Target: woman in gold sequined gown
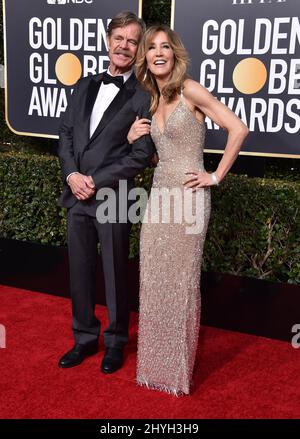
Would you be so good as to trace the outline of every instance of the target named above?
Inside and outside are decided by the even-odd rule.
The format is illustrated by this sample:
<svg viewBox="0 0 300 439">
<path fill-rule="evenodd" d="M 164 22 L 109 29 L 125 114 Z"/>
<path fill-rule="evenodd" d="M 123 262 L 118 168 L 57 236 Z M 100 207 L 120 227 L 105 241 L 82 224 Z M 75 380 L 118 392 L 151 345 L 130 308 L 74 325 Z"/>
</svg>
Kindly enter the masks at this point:
<svg viewBox="0 0 300 439">
<path fill-rule="evenodd" d="M 140 300 L 137 369 L 137 383 L 148 387 L 169 392 L 177 395 L 190 393 L 199 332 L 201 303 L 200 288 L 200 277 L 203 248 L 210 214 L 210 186 L 222 180 L 235 160 L 249 129 L 228 109 L 199 84 L 186 77 L 187 55 L 179 37 L 166 25 L 150 27 L 146 32 L 140 45 L 136 66 L 137 77 L 152 95 L 151 111 L 153 116 L 150 131 L 158 152 L 159 161 L 154 173 L 153 183 L 142 227 L 140 241 Z M 228 140 L 223 157 L 215 173 L 210 174 L 205 171 L 203 164 L 203 154 L 205 131 L 204 118 L 205 114 L 228 131 Z M 143 119 L 135 122 L 127 136 L 130 142 L 149 132 L 147 121 Z"/>
</svg>

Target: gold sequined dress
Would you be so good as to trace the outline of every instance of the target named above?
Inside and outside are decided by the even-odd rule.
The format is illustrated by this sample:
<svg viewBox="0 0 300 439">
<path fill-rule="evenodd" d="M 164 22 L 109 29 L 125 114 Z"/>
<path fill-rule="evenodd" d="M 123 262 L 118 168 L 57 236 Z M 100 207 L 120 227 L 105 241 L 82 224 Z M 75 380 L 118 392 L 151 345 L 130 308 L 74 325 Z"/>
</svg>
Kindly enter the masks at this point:
<svg viewBox="0 0 300 439">
<path fill-rule="evenodd" d="M 151 135 L 155 143 L 160 159 L 154 173 L 153 183 L 142 226 L 140 242 L 140 299 L 137 368 L 137 383 L 141 385 L 175 394 L 189 394 L 199 335 L 201 301 L 200 292 L 200 277 L 203 248 L 210 212 L 210 188 L 202 188 L 193 193 L 184 190 L 183 183 L 187 178 L 186 171 L 203 170 L 203 152 L 205 132 L 205 124 L 197 120 L 182 97 L 168 119 L 162 133 L 154 116 L 152 120 Z M 167 203 L 171 206 L 170 221 L 163 211 Z M 165 198 L 161 197 L 158 203 L 158 192 L 166 195 L 172 193 L 174 197 Z M 192 219 L 197 217 L 198 227 L 192 229 Z M 191 198 L 184 199 L 186 192 Z M 177 203 L 182 196 L 182 205 Z"/>
</svg>

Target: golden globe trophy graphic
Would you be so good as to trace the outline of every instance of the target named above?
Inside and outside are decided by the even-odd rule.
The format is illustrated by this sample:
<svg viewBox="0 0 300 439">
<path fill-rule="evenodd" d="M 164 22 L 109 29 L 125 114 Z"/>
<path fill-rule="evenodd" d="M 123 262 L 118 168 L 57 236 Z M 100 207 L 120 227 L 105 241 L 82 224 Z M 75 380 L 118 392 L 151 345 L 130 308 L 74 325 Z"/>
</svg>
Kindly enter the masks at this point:
<svg viewBox="0 0 300 439">
<path fill-rule="evenodd" d="M 266 82 L 267 78 L 267 70 L 263 62 L 256 58 L 245 58 L 236 65 L 233 72 L 233 83 L 236 89 L 240 92 L 246 94 L 252 94 L 256 93 L 262 89 Z"/>
<path fill-rule="evenodd" d="M 71 53 L 63 53 L 57 60 L 55 66 L 55 72 L 58 79 L 61 83 L 65 85 L 70 86 L 74 85 L 82 75 L 82 66 L 80 61 L 78 57 Z"/>
</svg>

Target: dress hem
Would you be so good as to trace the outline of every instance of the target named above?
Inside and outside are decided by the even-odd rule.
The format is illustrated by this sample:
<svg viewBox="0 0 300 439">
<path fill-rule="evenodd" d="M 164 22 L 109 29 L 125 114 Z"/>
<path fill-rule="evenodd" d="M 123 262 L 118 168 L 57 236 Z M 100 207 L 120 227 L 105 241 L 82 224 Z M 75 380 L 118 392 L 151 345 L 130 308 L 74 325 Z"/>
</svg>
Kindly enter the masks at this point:
<svg viewBox="0 0 300 439">
<path fill-rule="evenodd" d="M 139 386 L 146 387 L 151 390 L 157 390 L 165 393 L 172 394 L 172 395 L 177 397 L 186 396 L 189 394 L 181 390 L 177 389 L 173 387 L 169 387 L 165 385 L 148 382 L 147 380 L 141 378 L 137 378 L 139 379 L 136 379 L 136 382 Z"/>
</svg>

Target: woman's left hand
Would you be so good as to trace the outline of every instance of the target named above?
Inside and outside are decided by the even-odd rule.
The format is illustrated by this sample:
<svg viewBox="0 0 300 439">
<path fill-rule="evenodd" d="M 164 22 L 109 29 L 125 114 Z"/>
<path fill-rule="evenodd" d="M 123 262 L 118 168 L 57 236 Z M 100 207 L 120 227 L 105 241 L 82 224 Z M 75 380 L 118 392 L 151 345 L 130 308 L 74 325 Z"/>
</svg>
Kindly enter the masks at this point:
<svg viewBox="0 0 300 439">
<path fill-rule="evenodd" d="M 182 184 L 187 188 L 192 188 L 193 192 L 198 188 L 207 187 L 214 185 L 215 183 L 213 182 L 211 174 L 205 171 L 190 171 L 192 172 L 188 172 L 184 173 L 188 176 L 188 179 Z"/>
<path fill-rule="evenodd" d="M 145 135 L 150 134 L 151 126 L 151 120 L 145 118 L 139 119 L 139 117 L 137 116 L 128 133 L 127 138 L 128 141 L 130 145 L 131 144 L 141 137 Z"/>
</svg>

